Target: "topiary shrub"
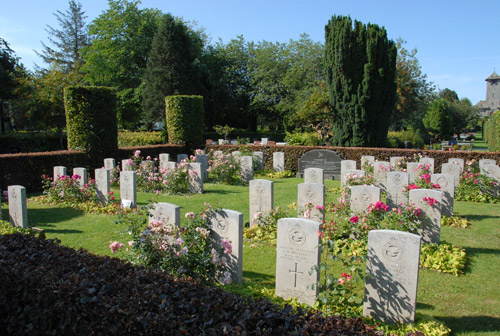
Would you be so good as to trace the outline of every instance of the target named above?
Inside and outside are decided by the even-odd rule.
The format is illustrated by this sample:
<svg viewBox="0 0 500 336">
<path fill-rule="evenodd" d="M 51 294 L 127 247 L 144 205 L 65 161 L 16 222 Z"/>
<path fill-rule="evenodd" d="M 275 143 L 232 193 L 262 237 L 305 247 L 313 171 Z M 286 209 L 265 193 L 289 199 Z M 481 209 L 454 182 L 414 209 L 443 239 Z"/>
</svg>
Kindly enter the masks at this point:
<svg viewBox="0 0 500 336">
<path fill-rule="evenodd" d="M 117 111 L 116 90 L 113 88 L 88 86 L 90 87 L 73 86 L 65 88 L 64 93 L 64 100 L 66 113 L 68 145 L 68 149 L 85 151 L 92 159 L 100 159 L 117 150 L 118 146 L 117 133 Z"/>
<path fill-rule="evenodd" d="M 168 135 L 168 142 L 172 144 L 179 144 L 183 143 L 188 146 L 199 145 L 203 143 L 203 129 L 204 125 L 203 98 L 202 96 L 197 96 L 178 95 L 174 96 L 168 96 L 165 98 L 166 108 L 166 120 Z"/>
</svg>

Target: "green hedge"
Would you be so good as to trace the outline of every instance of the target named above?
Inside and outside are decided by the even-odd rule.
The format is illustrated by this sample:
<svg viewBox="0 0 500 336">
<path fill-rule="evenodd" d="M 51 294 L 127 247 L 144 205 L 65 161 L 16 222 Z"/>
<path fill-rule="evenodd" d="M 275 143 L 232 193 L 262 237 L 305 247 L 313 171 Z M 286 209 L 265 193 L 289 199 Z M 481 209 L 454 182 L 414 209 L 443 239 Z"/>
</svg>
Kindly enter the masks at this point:
<svg viewBox="0 0 500 336">
<path fill-rule="evenodd" d="M 265 169 L 273 169 L 273 152 L 285 152 L 285 169 L 296 173 L 298 170 L 298 162 L 304 153 L 316 149 L 325 149 L 337 152 L 343 159 L 361 161 L 361 156 L 366 155 L 373 155 L 378 161 L 389 161 L 391 156 L 407 156 L 411 157 L 420 153 L 424 156 L 434 157 L 435 161 L 436 173 L 440 171 L 440 168 L 443 163 L 447 163 L 449 158 L 462 158 L 466 160 L 487 158 L 496 160 L 500 163 L 500 153 L 476 151 L 451 151 L 429 150 L 405 149 L 381 148 L 355 147 L 314 146 L 274 146 L 270 145 L 266 146 L 242 145 L 207 145 L 205 150 L 221 150 L 225 152 L 240 151 L 260 151 L 264 152 Z"/>
<path fill-rule="evenodd" d="M 498 111 L 491 115 L 491 116 L 485 124 L 485 139 L 488 145 L 488 149 L 491 151 L 500 151 L 500 111 Z"/>
<path fill-rule="evenodd" d="M 21 153 L 38 152 L 42 152 L 54 150 L 63 150 L 67 149 L 67 140 L 66 133 L 63 132 L 62 136 L 54 132 L 49 133 L 43 132 L 26 132 L 9 132 L 0 134 L 0 154 Z"/>
<path fill-rule="evenodd" d="M 96 158 L 104 156 L 114 151 L 118 148 L 117 132 L 117 103 L 116 92 L 115 88 L 71 86 L 64 89 L 64 98 L 67 124 L 68 144 L 68 150 L 80 150 L 85 152 L 92 158 Z"/>
<path fill-rule="evenodd" d="M 72 174 L 72 169 L 76 167 L 86 167 L 92 178 L 94 177 L 94 169 L 103 167 L 103 160 L 107 157 L 115 158 L 116 162 L 121 164 L 121 160 L 130 158 L 136 150 L 141 150 L 142 157 L 158 157 L 160 153 L 167 153 L 175 158 L 179 154 L 183 153 L 190 154 L 183 145 L 155 145 L 153 146 L 127 147 L 120 148 L 111 153 L 110 155 L 97 158 L 97 162 L 82 151 L 60 151 L 33 153 L 11 154 L 4 154 L 0 155 L 0 186 L 1 190 L 6 190 L 9 185 L 22 185 L 26 187 L 28 192 L 37 192 L 42 190 L 41 177 L 44 173 L 52 177 L 54 166 L 67 166 L 68 174 Z"/>
<path fill-rule="evenodd" d="M 165 98 L 166 108 L 166 120 L 169 144 L 185 144 L 188 146 L 199 145 L 203 143 L 204 114 L 203 105 L 203 96 L 195 96 L 178 95 L 174 96 L 168 96 Z"/>
</svg>

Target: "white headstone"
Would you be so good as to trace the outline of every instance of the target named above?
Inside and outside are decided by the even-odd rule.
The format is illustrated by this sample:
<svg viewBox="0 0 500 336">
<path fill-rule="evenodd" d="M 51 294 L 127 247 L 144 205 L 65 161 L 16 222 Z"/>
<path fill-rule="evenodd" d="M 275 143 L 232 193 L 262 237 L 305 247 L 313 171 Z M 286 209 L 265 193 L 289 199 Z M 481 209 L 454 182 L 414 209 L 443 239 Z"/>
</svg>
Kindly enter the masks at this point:
<svg viewBox="0 0 500 336">
<path fill-rule="evenodd" d="M 106 169 L 95 169 L 95 184 L 97 200 L 102 204 L 103 204 L 107 203 L 109 199 L 110 185 L 110 171 Z"/>
<path fill-rule="evenodd" d="M 114 158 L 105 158 L 104 161 L 104 168 L 110 170 L 114 169 L 116 166 L 116 162 Z"/>
<path fill-rule="evenodd" d="M 15 227 L 28 228 L 28 219 L 26 197 L 26 187 L 19 185 L 8 186 L 8 194 L 9 216 L 9 220 L 11 225 Z"/>
<path fill-rule="evenodd" d="M 252 155 L 257 164 L 256 167 L 257 170 L 264 170 L 264 153 L 261 151 L 256 151 L 252 153 Z"/>
<path fill-rule="evenodd" d="M 356 170 L 356 161 L 352 160 L 342 160 L 341 163 L 341 186 L 345 185 L 346 178 L 345 176 L 349 170 L 350 171 Z"/>
<path fill-rule="evenodd" d="M 347 170 L 349 171 L 345 171 L 345 173 L 343 176 L 344 180 L 345 178 L 344 185 L 347 184 L 350 179 L 362 177 L 366 176 L 366 172 L 363 170 Z M 342 186 L 342 181 L 341 184 Z"/>
<path fill-rule="evenodd" d="M 241 156 L 239 159 L 241 168 L 241 172 L 242 180 L 243 181 L 247 183 L 254 178 L 253 156 Z"/>
<path fill-rule="evenodd" d="M 59 179 L 59 177 L 63 176 L 67 176 L 67 168 L 64 166 L 54 166 L 53 169 L 53 181 L 55 181 Z"/>
<path fill-rule="evenodd" d="M 131 207 L 136 207 L 137 203 L 136 186 L 136 175 L 135 171 L 122 171 L 120 174 L 120 196 L 122 203 L 126 208 L 129 203 Z"/>
<path fill-rule="evenodd" d="M 421 221 L 421 226 L 419 229 L 419 233 L 422 238 L 422 242 L 428 244 L 432 243 L 436 244 L 440 243 L 441 208 L 442 200 L 442 192 L 429 189 L 414 189 L 409 191 L 409 203 L 413 204 L 421 210 L 419 217 Z M 433 200 L 437 202 L 435 204 Z"/>
<path fill-rule="evenodd" d="M 254 179 L 249 182 L 249 218 L 250 226 L 254 226 L 256 224 L 254 221 L 254 215 L 259 212 L 264 213 L 274 208 L 274 182 L 266 180 L 260 179 Z"/>
<path fill-rule="evenodd" d="M 222 240 L 225 239 L 229 241 L 232 246 L 232 252 L 226 255 L 228 259 L 227 264 L 232 276 L 232 280 L 236 283 L 241 284 L 243 279 L 243 214 L 236 211 L 226 209 L 222 209 L 211 221 L 211 226 L 215 236 L 213 238 L 216 243 L 221 244 Z"/>
<path fill-rule="evenodd" d="M 190 177 L 189 184 L 189 188 L 191 193 L 202 193 L 204 192 L 203 177 L 202 165 L 203 164 L 195 162 L 197 163 L 190 163 L 189 166 L 189 173 Z"/>
<path fill-rule="evenodd" d="M 500 167 L 496 165 L 488 165 L 484 166 L 482 171 L 484 175 L 485 175 L 490 178 L 495 180 L 500 181 Z"/>
<path fill-rule="evenodd" d="M 159 156 L 160 166 L 162 166 L 161 164 L 162 162 L 166 162 L 170 161 L 170 154 L 166 153 L 160 153 Z"/>
<path fill-rule="evenodd" d="M 450 158 L 448 159 L 448 163 L 450 163 L 455 164 L 460 166 L 460 172 L 463 172 L 465 163 L 464 159 L 460 158 Z"/>
<path fill-rule="evenodd" d="M 320 240 L 318 233 L 320 227 L 320 223 L 316 221 L 300 218 L 284 218 L 278 220 L 277 229 L 277 248 L 276 271 L 276 296 L 284 298 L 297 298 L 301 303 L 305 303 L 312 306 L 315 303 L 318 292 L 319 271 L 317 271 L 320 261 L 321 254 L 320 247 Z"/>
<path fill-rule="evenodd" d="M 275 172 L 284 171 L 285 169 L 285 153 L 283 152 L 274 152 L 273 155 L 273 168 Z"/>
<path fill-rule="evenodd" d="M 309 219 L 316 220 L 321 222 L 324 218 L 325 192 L 325 187 L 323 184 L 311 183 L 302 183 L 298 185 L 298 210 L 299 216 Z"/>
<path fill-rule="evenodd" d="M 391 324 L 399 322 L 407 324 L 414 322 L 417 298 L 421 237 L 412 233 L 388 230 L 374 230 L 369 232 L 368 237 L 365 294 L 363 308 L 363 315 L 372 317 L 376 320 Z"/>
<path fill-rule="evenodd" d="M 324 174 L 323 169 L 319 168 L 308 168 L 304 169 L 304 183 L 311 183 L 324 184 Z"/>
<path fill-rule="evenodd" d="M 455 186 L 454 179 L 453 175 L 447 174 L 431 174 L 431 183 L 439 184 L 440 188 L 439 189 L 442 193 L 441 213 L 448 217 L 453 216 L 454 200 L 454 196 Z"/>
<path fill-rule="evenodd" d="M 434 166 L 435 166 L 434 162 L 435 162 L 434 158 L 426 157 L 421 157 L 419 160 L 420 164 L 423 164 L 430 165 L 430 170 L 431 174 L 434 173 Z"/>
<path fill-rule="evenodd" d="M 134 165 L 132 160 L 130 159 L 123 159 L 122 162 L 122 171 L 134 171 Z"/>
<path fill-rule="evenodd" d="M 386 181 L 386 176 L 387 172 L 392 170 L 391 169 L 390 162 L 384 161 L 375 161 L 374 164 L 374 173 L 373 178 L 375 185 L 382 187 L 385 187 Z"/>
<path fill-rule="evenodd" d="M 420 163 L 416 162 L 408 162 L 407 165 L 407 171 L 409 175 L 409 180 L 410 184 L 416 182 L 419 174 L 419 168 L 421 165 Z"/>
<path fill-rule="evenodd" d="M 375 161 L 375 156 L 367 155 L 363 155 L 361 158 L 361 169 L 363 169 L 363 166 L 367 163 L 371 163 L 372 165 Z"/>
<path fill-rule="evenodd" d="M 153 204 L 149 212 L 149 222 L 150 224 L 153 220 L 157 220 L 171 227 L 176 227 L 176 228 L 180 227 L 180 207 L 176 205 L 162 202 L 158 202 Z"/>
<path fill-rule="evenodd" d="M 141 162 L 141 166 L 143 170 L 149 173 L 153 173 L 154 171 L 155 165 L 154 161 L 150 160 L 145 160 Z"/>
<path fill-rule="evenodd" d="M 204 154 L 198 154 L 200 155 L 196 155 L 196 162 L 201 163 L 202 177 L 204 181 L 207 180 L 208 176 L 208 167 L 209 165 L 208 156 Z"/>
<path fill-rule="evenodd" d="M 400 164 L 402 159 L 404 159 L 404 157 L 400 156 L 396 156 L 394 157 L 390 157 L 390 161 L 391 167 L 397 167 L 398 165 L 398 161 L 400 166 Z"/>
<path fill-rule="evenodd" d="M 78 167 L 73 169 L 73 176 L 77 175 L 81 177 L 78 180 L 79 185 L 83 188 L 84 186 L 88 184 L 88 182 L 87 169 L 82 167 Z"/>
<path fill-rule="evenodd" d="M 448 163 L 443 163 L 441 169 L 441 173 L 444 174 L 448 174 L 453 176 L 454 178 L 454 182 L 455 188 L 459 186 L 460 180 L 461 171 L 462 171 L 459 165 L 458 164 Z"/>
<path fill-rule="evenodd" d="M 351 186 L 351 211 L 357 213 L 365 211 L 370 204 L 375 204 L 381 200 L 381 190 L 379 187 L 362 185 L 358 185 L 356 186 Z"/>
<path fill-rule="evenodd" d="M 408 201 L 407 195 L 405 191 L 409 183 L 409 177 L 408 173 L 397 171 L 399 172 L 387 172 L 387 188 L 386 190 L 387 194 L 386 203 L 391 209 L 400 207 L 400 204 L 406 205 Z"/>
</svg>

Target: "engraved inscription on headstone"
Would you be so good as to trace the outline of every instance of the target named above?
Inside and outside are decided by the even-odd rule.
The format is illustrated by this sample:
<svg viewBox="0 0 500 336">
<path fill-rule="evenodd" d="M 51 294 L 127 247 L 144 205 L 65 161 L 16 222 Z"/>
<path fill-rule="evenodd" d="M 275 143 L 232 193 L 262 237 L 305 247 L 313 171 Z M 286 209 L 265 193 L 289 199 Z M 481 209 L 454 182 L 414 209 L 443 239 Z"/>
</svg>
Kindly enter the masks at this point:
<svg viewBox="0 0 500 336">
<path fill-rule="evenodd" d="M 319 274 L 316 268 L 319 265 L 321 252 L 319 247 L 320 239 L 317 233 L 320 227 L 320 223 L 315 221 L 299 218 L 284 218 L 278 220 L 277 245 L 276 274 L 276 295 L 283 298 L 297 298 L 300 302 L 313 305 L 316 299 L 318 292 L 316 284 L 319 280 Z"/>
<path fill-rule="evenodd" d="M 418 218 L 421 220 L 421 226 L 419 229 L 419 233 L 422 238 L 422 242 L 428 244 L 432 243 L 436 244 L 440 243 L 441 208 L 442 200 L 442 192 L 429 189 L 415 189 L 409 191 L 409 202 L 422 210 Z"/>
<path fill-rule="evenodd" d="M 299 216 L 314 220 L 321 221 L 324 219 L 325 191 L 325 186 L 321 184 L 311 183 L 303 183 L 298 185 L 298 212 Z"/>
<path fill-rule="evenodd" d="M 89 183 L 88 182 L 87 169 L 82 167 L 78 167 L 73 169 L 73 176 L 77 176 L 81 177 L 77 180 L 81 188 L 82 188 Z"/>
<path fill-rule="evenodd" d="M 304 169 L 304 183 L 311 183 L 324 184 L 324 174 L 323 169 L 319 168 L 308 168 Z"/>
<path fill-rule="evenodd" d="M 372 317 L 377 320 L 391 324 L 399 322 L 404 323 L 410 323 L 414 322 L 417 298 L 418 280 L 421 237 L 411 233 L 389 230 L 374 230 L 369 232 L 368 239 L 365 293 L 363 309 L 363 315 Z"/>
<path fill-rule="evenodd" d="M 220 245 L 223 239 L 227 239 L 232 245 L 232 252 L 226 255 L 228 259 L 227 264 L 233 280 L 236 283 L 241 284 L 243 277 L 242 273 L 243 257 L 243 217 L 242 213 L 235 211 L 226 209 L 222 209 L 211 221 L 211 225 L 214 235 L 212 238 L 216 244 Z"/>
<path fill-rule="evenodd" d="M 374 204 L 381 200 L 381 190 L 379 187 L 362 185 L 356 186 L 351 186 L 351 211 L 357 213 L 365 211 L 370 204 Z"/>
<path fill-rule="evenodd" d="M 254 221 L 254 217 L 255 213 L 259 212 L 264 213 L 274 208 L 274 182 L 266 180 L 260 179 L 254 179 L 249 182 L 249 200 L 250 206 L 249 217 L 250 226 L 257 225 Z"/>
<path fill-rule="evenodd" d="M 122 204 L 129 203 L 123 201 L 130 201 L 130 207 L 134 207 L 137 205 L 136 190 L 136 175 L 135 171 L 122 171 L 120 174 L 120 197 L 122 201 Z"/>
<path fill-rule="evenodd" d="M 299 167 L 298 176 L 303 178 L 304 170 L 307 168 L 319 168 L 323 169 L 324 174 L 324 178 L 329 179 L 335 178 L 336 180 L 340 180 L 341 174 L 341 164 L 342 158 L 339 154 L 334 151 L 321 149 L 316 150 L 312 150 L 305 153 L 302 156 L 299 160 Z"/>
<path fill-rule="evenodd" d="M 26 187 L 19 185 L 8 186 L 8 194 L 9 216 L 9 220 L 11 225 L 15 227 L 28 228 L 28 219 L 26 199 Z"/>
<path fill-rule="evenodd" d="M 114 158 L 105 158 L 104 161 L 104 169 L 112 170 L 113 169 L 116 167 L 116 163 Z"/>
<path fill-rule="evenodd" d="M 110 171 L 106 169 L 95 169 L 95 184 L 97 200 L 102 204 L 103 204 L 107 203 L 109 199 L 110 185 Z"/>
<path fill-rule="evenodd" d="M 387 194 L 386 202 L 390 209 L 399 207 L 401 203 L 406 205 L 408 201 L 405 190 L 409 183 L 409 177 L 408 173 L 400 172 L 387 172 L 387 186 L 386 190 Z"/>
<path fill-rule="evenodd" d="M 453 175 L 447 174 L 431 174 L 431 183 L 437 184 L 441 187 L 438 190 L 442 192 L 442 196 L 441 213 L 448 217 L 453 216 L 454 198 L 454 194 L 455 186 L 454 179 Z"/>
</svg>

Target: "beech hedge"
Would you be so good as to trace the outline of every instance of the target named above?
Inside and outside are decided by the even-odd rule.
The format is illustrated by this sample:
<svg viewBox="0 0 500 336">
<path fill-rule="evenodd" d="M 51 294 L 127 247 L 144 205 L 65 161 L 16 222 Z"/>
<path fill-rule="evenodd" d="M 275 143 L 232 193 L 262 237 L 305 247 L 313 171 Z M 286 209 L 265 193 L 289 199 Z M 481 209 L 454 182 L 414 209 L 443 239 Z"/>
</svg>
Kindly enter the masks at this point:
<svg viewBox="0 0 500 336">
<path fill-rule="evenodd" d="M 204 116 L 203 103 L 203 96 L 198 96 L 177 95 L 175 96 L 168 96 L 165 98 L 166 110 L 166 122 L 168 134 L 168 142 L 172 144 L 185 144 L 189 147 L 199 145 L 203 143 Z"/>
</svg>

